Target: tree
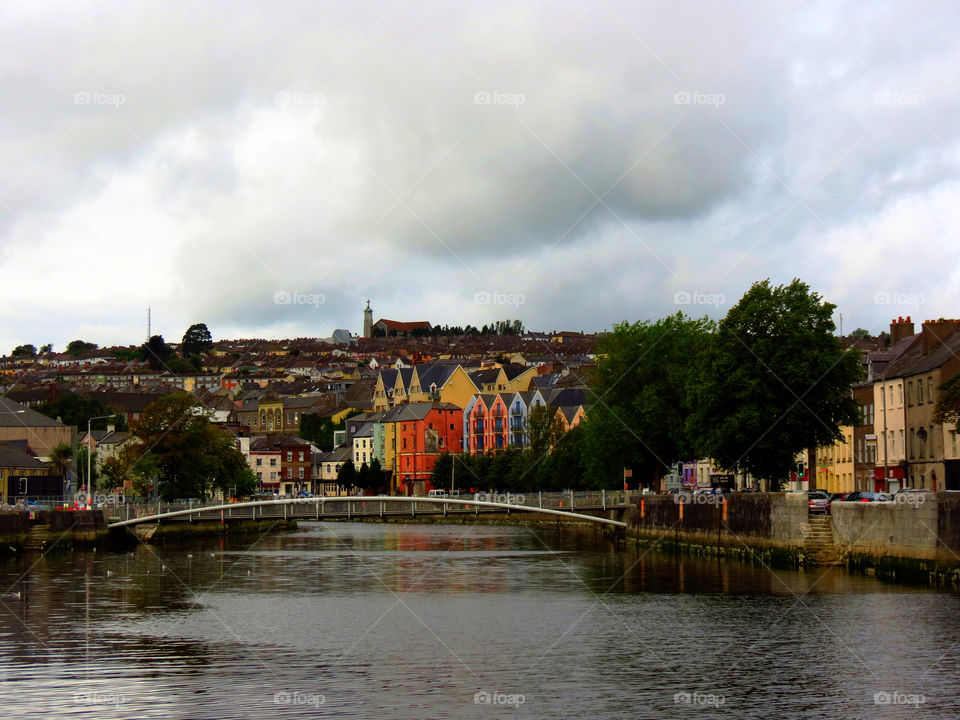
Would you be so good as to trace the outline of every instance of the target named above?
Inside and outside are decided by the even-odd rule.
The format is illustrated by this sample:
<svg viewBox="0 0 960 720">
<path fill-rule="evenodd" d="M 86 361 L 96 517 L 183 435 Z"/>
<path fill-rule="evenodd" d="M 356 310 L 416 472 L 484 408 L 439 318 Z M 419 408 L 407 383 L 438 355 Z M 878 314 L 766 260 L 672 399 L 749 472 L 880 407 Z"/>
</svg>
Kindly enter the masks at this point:
<svg viewBox="0 0 960 720">
<path fill-rule="evenodd" d="M 77 340 L 70 341 L 66 347 L 66 353 L 72 356 L 77 356 L 88 351 L 98 349 L 98 344 L 77 339 Z"/>
<path fill-rule="evenodd" d="M 337 475 L 337 483 L 341 486 L 348 489 L 357 485 L 357 470 L 351 458 L 349 459 L 339 468 Z"/>
<path fill-rule="evenodd" d="M 530 410 L 528 417 L 528 434 L 531 450 L 534 456 L 538 458 L 546 454 L 552 448 L 563 433 L 563 424 L 557 416 L 555 407 L 544 405 L 538 405 Z"/>
<path fill-rule="evenodd" d="M 25 345 L 20 345 L 13 349 L 11 353 L 11 357 L 35 357 L 37 354 L 37 350 L 35 346 L 31 344 L 23 344 Z"/>
<path fill-rule="evenodd" d="M 860 425 L 859 407 L 850 395 L 850 385 L 861 378 L 860 355 L 857 350 L 845 350 L 836 336 L 832 316 L 835 308 L 797 278 L 788 285 L 772 287 L 768 279 L 754 284 L 721 322 L 708 352 L 696 395 L 695 410 L 689 426 L 700 450 L 697 457 L 712 457 L 722 468 L 748 472 L 756 478 L 768 480 L 775 491 L 795 466 L 795 455 L 808 448 L 830 445 L 842 438 L 839 425 Z"/>
<path fill-rule="evenodd" d="M 38 353 L 42 354 L 53 353 L 53 348 L 52 343 L 48 343 L 41 346 Z"/>
<path fill-rule="evenodd" d="M 247 488 L 251 482 L 245 471 L 249 469 L 232 436 L 210 422 L 193 396 L 188 393 L 177 393 L 159 398 L 146 407 L 140 419 L 133 427 L 134 440 L 126 445 L 121 452 L 121 458 L 140 481 L 138 485 L 142 490 L 153 490 L 154 484 L 157 493 L 164 501 L 179 498 L 203 498 L 213 488 L 228 494 L 234 488 Z"/>
<path fill-rule="evenodd" d="M 65 477 L 68 476 L 71 469 L 74 456 L 74 448 L 68 443 L 60 442 L 52 448 L 49 455 L 50 461 L 57 473 Z"/>
<path fill-rule="evenodd" d="M 141 358 L 147 361 L 151 369 L 158 370 L 166 368 L 167 364 L 174 352 L 172 348 L 165 342 L 162 335 L 154 335 L 145 343 L 141 347 Z"/>
<path fill-rule="evenodd" d="M 126 463 L 119 457 L 113 456 L 105 459 L 100 468 L 100 474 L 102 479 L 99 482 L 101 489 L 108 491 L 118 489 L 123 489 L 132 478 Z"/>
<path fill-rule="evenodd" d="M 56 401 L 43 403 L 36 407 L 37 411 L 51 418 L 58 418 L 66 425 L 76 426 L 80 432 L 86 433 L 88 419 L 96 417 L 101 418 L 92 422 L 91 429 L 104 430 L 108 424 L 114 425 L 116 430 L 125 430 L 127 426 L 126 416 L 120 413 L 111 418 L 103 416 L 114 415 L 114 409 L 98 400 L 71 393 L 59 395 Z"/>
<path fill-rule="evenodd" d="M 863 328 L 857 328 L 850 333 L 850 337 L 854 339 L 863 339 L 871 337 L 871 333 L 867 330 Z"/>
<path fill-rule="evenodd" d="M 212 336 L 205 323 L 198 323 L 190 326 L 184 334 L 180 350 L 182 357 L 187 358 L 192 355 L 202 355 L 207 353 L 213 346 Z"/>
<path fill-rule="evenodd" d="M 956 424 L 960 423 L 960 373 L 957 373 L 951 378 L 938 386 L 940 393 L 937 403 L 934 418 L 934 422 L 946 424 L 947 423 L 952 423 Z"/>
<path fill-rule="evenodd" d="M 693 430 L 686 424 L 694 406 L 690 391 L 697 385 L 704 353 L 710 342 L 715 324 L 706 318 L 694 319 L 679 313 L 654 322 L 620 323 L 599 343 L 597 351 L 599 358 L 594 374 L 592 407 L 584 422 L 584 438 L 587 472 L 592 482 L 602 487 L 619 486 L 624 468 L 631 468 L 639 482 L 645 486 L 656 487 L 669 464 L 680 459 L 694 456 Z"/>
</svg>

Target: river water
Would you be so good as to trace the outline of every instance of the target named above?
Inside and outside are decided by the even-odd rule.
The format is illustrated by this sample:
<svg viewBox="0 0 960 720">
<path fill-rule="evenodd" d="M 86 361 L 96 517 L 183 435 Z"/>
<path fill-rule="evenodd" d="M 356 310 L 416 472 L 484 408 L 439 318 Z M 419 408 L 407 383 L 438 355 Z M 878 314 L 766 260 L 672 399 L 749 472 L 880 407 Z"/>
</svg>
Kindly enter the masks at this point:
<svg viewBox="0 0 960 720">
<path fill-rule="evenodd" d="M 142 547 L 126 553 L 93 552 L 11 560 L 0 568 L 0 717 L 67 718 L 686 718 L 960 717 L 960 597 L 848 575 L 840 569 L 788 572 L 631 550 L 616 552 L 594 531 L 514 527 L 304 523 L 293 533 Z"/>
</svg>

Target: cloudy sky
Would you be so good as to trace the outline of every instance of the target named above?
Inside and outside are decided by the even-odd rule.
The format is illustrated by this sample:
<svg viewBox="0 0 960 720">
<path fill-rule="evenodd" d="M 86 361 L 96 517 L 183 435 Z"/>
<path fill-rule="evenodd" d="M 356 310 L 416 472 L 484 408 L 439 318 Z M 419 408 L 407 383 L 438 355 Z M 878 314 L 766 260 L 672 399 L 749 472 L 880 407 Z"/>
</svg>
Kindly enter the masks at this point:
<svg viewBox="0 0 960 720">
<path fill-rule="evenodd" d="M 372 299 L 376 318 L 478 324 L 518 316 L 532 329 L 604 329 L 621 320 L 652 318 L 678 310 L 720 317 L 754 280 L 802 278 L 839 307 L 845 331 L 860 325 L 879 332 L 893 316 L 960 316 L 960 91 L 960 7 L 954 3 L 774 2 L 419 2 L 48 2 L 13 0 L 0 4 L 0 308 L 0 353 L 22 342 L 64 344 L 76 336 L 103 344 L 142 342 L 150 305 L 154 331 L 178 340 L 189 323 L 205 321 L 216 337 L 326 336 L 337 326 L 359 330 L 364 300 Z"/>
</svg>

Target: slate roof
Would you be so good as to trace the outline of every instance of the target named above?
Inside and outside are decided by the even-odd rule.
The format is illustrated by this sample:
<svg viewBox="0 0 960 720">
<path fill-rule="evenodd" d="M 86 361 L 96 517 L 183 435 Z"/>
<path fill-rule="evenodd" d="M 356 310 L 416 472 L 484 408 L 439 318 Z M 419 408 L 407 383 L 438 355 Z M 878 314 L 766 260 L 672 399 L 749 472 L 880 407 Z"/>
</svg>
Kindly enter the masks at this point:
<svg viewBox="0 0 960 720">
<path fill-rule="evenodd" d="M 47 465 L 25 451 L 13 443 L 10 442 L 0 441 L 0 467 L 22 469 L 47 469 Z"/>
<path fill-rule="evenodd" d="M 62 423 L 16 402 L 0 396 L 0 427 L 63 427 Z"/>
</svg>

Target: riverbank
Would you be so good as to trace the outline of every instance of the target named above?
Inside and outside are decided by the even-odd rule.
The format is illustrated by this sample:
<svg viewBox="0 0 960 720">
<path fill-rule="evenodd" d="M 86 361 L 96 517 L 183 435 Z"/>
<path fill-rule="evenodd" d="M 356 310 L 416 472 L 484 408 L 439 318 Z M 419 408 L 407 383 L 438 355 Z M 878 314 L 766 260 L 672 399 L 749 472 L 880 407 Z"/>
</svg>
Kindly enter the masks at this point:
<svg viewBox="0 0 960 720">
<path fill-rule="evenodd" d="M 785 493 L 734 494 L 723 496 L 695 496 L 682 503 L 672 496 L 648 496 L 627 514 L 627 543 L 693 556 L 713 556 L 775 568 L 792 569 L 841 564 L 852 573 L 870 575 L 886 581 L 940 587 L 960 588 L 960 499 L 949 493 L 911 495 L 909 501 L 881 503 L 834 503 L 830 516 L 809 516 L 805 495 Z"/>
</svg>

